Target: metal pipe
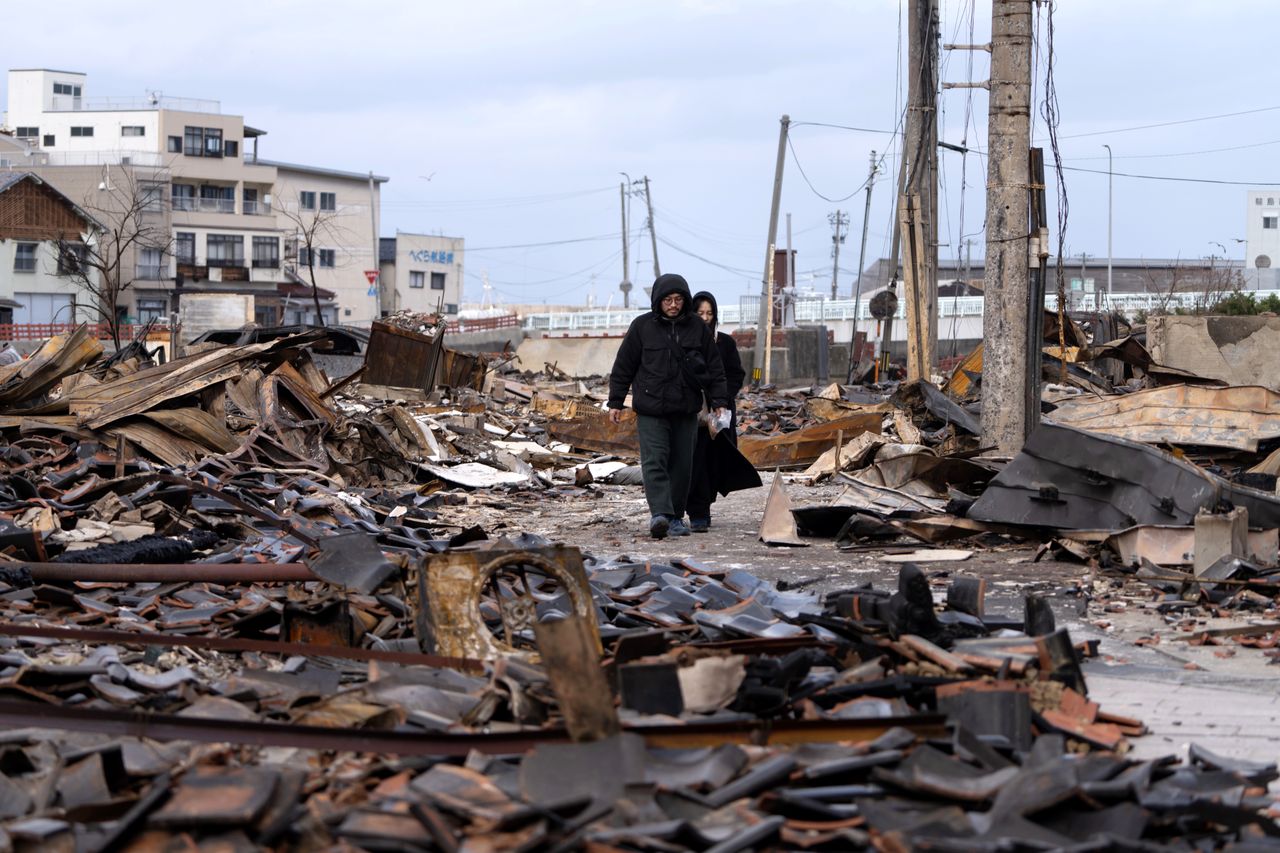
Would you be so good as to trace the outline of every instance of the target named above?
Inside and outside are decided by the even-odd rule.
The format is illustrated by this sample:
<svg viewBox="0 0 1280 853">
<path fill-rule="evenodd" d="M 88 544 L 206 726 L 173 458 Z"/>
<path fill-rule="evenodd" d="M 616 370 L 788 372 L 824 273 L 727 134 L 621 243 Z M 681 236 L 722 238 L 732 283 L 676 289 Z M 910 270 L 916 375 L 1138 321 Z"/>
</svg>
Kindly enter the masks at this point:
<svg viewBox="0 0 1280 853">
<path fill-rule="evenodd" d="M 273 564 L 269 563 L 238 563 L 148 564 L 97 564 L 29 562 L 16 564 L 27 568 L 36 582 L 185 582 L 231 583 L 320 581 L 304 563 Z"/>
</svg>

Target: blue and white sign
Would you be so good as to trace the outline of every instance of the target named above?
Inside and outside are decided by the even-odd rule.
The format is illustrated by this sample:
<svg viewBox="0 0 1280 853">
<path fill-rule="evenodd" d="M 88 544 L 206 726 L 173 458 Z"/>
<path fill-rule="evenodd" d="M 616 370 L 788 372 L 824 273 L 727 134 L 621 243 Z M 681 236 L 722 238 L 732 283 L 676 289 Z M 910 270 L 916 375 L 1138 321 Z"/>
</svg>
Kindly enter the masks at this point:
<svg viewBox="0 0 1280 853">
<path fill-rule="evenodd" d="M 450 265 L 454 262 L 454 252 L 420 250 L 418 251 L 412 251 L 409 253 L 412 260 L 419 263 L 432 263 Z"/>
</svg>

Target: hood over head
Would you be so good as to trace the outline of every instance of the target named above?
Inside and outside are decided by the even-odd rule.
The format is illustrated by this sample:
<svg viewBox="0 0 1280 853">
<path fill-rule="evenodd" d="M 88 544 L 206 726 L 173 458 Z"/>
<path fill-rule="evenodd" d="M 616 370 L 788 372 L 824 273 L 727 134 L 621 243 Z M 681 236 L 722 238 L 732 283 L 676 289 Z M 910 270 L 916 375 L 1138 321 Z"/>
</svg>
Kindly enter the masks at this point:
<svg viewBox="0 0 1280 853">
<path fill-rule="evenodd" d="M 673 293 L 680 293 L 684 298 L 684 303 L 679 317 L 687 316 L 692 313 L 692 300 L 689 287 L 685 279 L 677 274 L 663 274 L 655 279 L 651 293 L 651 309 L 657 316 L 662 316 L 661 303 L 664 297 Z"/>
<path fill-rule="evenodd" d="M 693 295 L 692 302 L 692 309 L 696 311 L 696 307 L 699 302 L 704 301 L 708 302 L 711 308 L 713 318 L 710 327 L 714 330 L 718 324 L 719 320 L 718 304 L 713 294 L 707 291 L 701 291 Z"/>
</svg>

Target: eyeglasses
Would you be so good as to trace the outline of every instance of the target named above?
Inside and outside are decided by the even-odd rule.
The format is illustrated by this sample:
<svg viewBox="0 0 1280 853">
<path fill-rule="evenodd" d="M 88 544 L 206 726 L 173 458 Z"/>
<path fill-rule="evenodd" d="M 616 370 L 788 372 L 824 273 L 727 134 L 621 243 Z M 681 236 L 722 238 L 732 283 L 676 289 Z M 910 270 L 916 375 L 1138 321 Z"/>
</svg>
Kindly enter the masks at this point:
<svg viewBox="0 0 1280 853">
<path fill-rule="evenodd" d="M 671 294 L 662 298 L 661 302 L 665 304 L 672 303 L 670 304 L 683 303 L 684 297 L 679 294 Z"/>
</svg>

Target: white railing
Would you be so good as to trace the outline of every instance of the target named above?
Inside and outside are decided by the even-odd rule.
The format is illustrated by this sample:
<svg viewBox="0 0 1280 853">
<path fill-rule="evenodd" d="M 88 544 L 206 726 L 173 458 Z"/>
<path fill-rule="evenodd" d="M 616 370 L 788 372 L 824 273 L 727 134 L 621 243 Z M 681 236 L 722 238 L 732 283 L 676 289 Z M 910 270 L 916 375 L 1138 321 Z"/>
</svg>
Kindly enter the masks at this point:
<svg viewBox="0 0 1280 853">
<path fill-rule="evenodd" d="M 1101 300 L 1103 310 L 1127 312 L 1202 308 L 1226 294 L 1207 294 L 1203 292 L 1184 292 L 1175 294 L 1133 293 L 1113 294 L 1109 299 L 1103 294 L 1078 294 L 1072 298 L 1070 311 L 1097 311 Z M 623 330 L 647 308 L 627 310 L 535 313 L 524 316 L 524 329 L 531 331 L 562 331 Z M 854 300 L 801 299 L 792 303 L 796 322 L 802 324 L 834 322 L 851 320 L 854 313 Z M 938 317 L 943 318 L 982 317 L 985 300 L 983 296 L 941 297 L 938 301 Z M 725 304 L 720 307 L 720 323 L 729 326 L 756 326 L 759 312 L 748 304 L 745 311 L 739 304 Z M 871 319 L 869 299 L 862 299 L 858 307 L 859 322 Z M 1046 295 L 1046 309 L 1057 310 L 1057 298 L 1054 292 Z M 905 301 L 900 298 L 895 318 L 905 318 Z M 1277 292 L 1269 291 L 1245 291 L 1252 293 Z"/>
<path fill-rule="evenodd" d="M 150 111 L 162 109 L 217 114 L 221 112 L 219 100 L 209 99 L 171 97 L 162 95 L 139 97 L 78 97 L 71 95 L 55 95 L 52 99 L 51 111 L 71 111 L 78 112 L 131 110 Z"/>
<path fill-rule="evenodd" d="M 211 212 L 229 214 L 235 213 L 235 203 L 234 199 L 209 198 L 198 198 L 199 206 L 199 210 L 203 212 Z"/>
<path fill-rule="evenodd" d="M 162 275 L 168 271 L 165 265 L 139 264 L 136 268 L 135 278 L 142 280 L 160 280 L 166 276 Z"/>
<path fill-rule="evenodd" d="M 270 202 L 246 200 L 243 203 L 243 213 L 247 215 L 259 215 L 268 216 L 273 213 Z"/>
<path fill-rule="evenodd" d="M 73 166 L 100 166 L 129 165 L 150 168 L 162 168 L 166 166 L 163 155 L 153 151 L 124 150 L 92 151 L 55 151 L 33 150 L 27 165 Z M 24 161 L 15 159 L 16 164 Z"/>
</svg>

